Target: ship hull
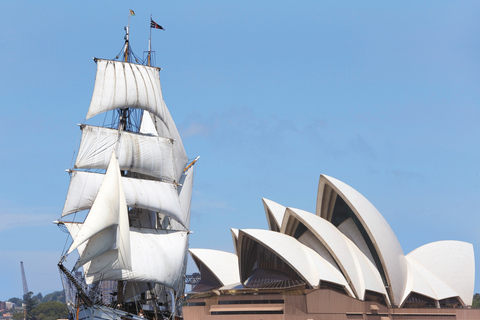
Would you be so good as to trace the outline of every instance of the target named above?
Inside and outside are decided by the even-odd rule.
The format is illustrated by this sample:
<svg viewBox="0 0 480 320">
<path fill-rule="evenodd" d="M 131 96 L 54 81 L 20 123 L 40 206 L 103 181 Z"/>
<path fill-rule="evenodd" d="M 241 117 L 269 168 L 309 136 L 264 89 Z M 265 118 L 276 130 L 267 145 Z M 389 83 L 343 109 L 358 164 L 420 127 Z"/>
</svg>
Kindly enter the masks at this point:
<svg viewBox="0 0 480 320">
<path fill-rule="evenodd" d="M 136 320 L 145 320 L 144 318 L 134 314 L 104 306 L 99 305 L 95 305 L 91 307 L 81 306 L 78 313 L 78 318 L 75 320 Z"/>
</svg>

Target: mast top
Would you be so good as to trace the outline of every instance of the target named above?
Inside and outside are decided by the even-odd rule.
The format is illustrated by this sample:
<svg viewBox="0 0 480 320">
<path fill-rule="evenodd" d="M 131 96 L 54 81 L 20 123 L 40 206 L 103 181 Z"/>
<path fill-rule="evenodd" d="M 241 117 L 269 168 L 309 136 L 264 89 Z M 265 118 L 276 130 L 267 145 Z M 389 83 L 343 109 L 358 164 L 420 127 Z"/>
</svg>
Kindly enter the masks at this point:
<svg viewBox="0 0 480 320">
<path fill-rule="evenodd" d="M 129 15 L 128 24 L 124 29 L 126 32 L 125 38 L 124 55 L 124 61 L 127 62 L 128 62 L 129 54 L 129 33 L 130 17 L 135 15 L 134 11 L 131 8 L 129 11 Z"/>
</svg>

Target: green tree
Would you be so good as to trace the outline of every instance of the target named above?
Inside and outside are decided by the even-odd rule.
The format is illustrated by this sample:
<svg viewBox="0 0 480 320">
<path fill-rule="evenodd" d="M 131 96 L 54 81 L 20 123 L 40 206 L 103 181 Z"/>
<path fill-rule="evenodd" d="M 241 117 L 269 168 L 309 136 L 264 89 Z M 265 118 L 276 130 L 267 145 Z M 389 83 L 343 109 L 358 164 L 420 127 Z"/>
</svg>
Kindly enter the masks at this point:
<svg viewBox="0 0 480 320">
<path fill-rule="evenodd" d="M 13 320 L 23 320 L 25 316 L 26 315 L 22 312 L 17 312 L 12 315 Z"/>
<path fill-rule="evenodd" d="M 479 293 L 475 293 L 474 298 L 473 296 L 472 307 L 475 308 L 480 308 L 480 295 Z"/>
<path fill-rule="evenodd" d="M 34 292 L 29 292 L 23 296 L 23 300 L 25 304 L 26 312 L 27 316 L 27 320 L 31 319 L 31 311 L 35 308 L 38 303 L 38 301 L 34 298 L 32 297 L 33 293 Z"/>
<path fill-rule="evenodd" d="M 12 299 L 11 297 L 8 301 L 13 303 L 17 306 L 15 307 L 21 307 L 22 305 L 22 300 L 18 298 L 14 297 Z"/>
<path fill-rule="evenodd" d="M 31 311 L 31 316 L 38 320 L 52 320 L 63 319 L 68 318 L 68 310 L 65 304 L 58 301 L 51 301 L 49 302 L 41 303 Z"/>
<path fill-rule="evenodd" d="M 58 301 L 65 303 L 65 295 L 63 290 L 61 291 L 56 291 L 52 293 L 45 295 L 41 301 L 41 302 Z"/>
<path fill-rule="evenodd" d="M 42 301 L 43 297 L 42 293 L 38 293 L 37 295 L 33 297 L 34 299 L 38 301 Z"/>
</svg>

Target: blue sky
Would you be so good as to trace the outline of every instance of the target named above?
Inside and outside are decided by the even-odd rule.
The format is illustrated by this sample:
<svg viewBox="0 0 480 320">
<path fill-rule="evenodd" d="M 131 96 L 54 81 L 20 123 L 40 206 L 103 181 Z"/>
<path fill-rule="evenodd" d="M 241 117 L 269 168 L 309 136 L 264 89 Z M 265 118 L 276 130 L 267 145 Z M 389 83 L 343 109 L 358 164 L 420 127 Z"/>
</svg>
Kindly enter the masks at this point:
<svg viewBox="0 0 480 320">
<path fill-rule="evenodd" d="M 459 240 L 472 243 L 476 251 L 477 273 L 480 274 L 480 150 L 479 146 L 480 96 L 480 3 L 476 1 L 301 1 L 74 1 L 18 1 L 3 0 L 2 4 L 0 78 L 1 115 L 0 119 L 2 179 L 0 189 L 0 300 L 23 295 L 19 261 L 24 261 L 30 291 L 45 293 L 62 289 L 56 265 L 68 237 L 51 223 L 60 217 L 69 181 L 64 169 L 70 168 L 81 132 L 76 125 L 84 120 L 91 97 L 95 75 L 95 65 L 91 57 L 113 58 L 121 50 L 129 8 L 137 13 L 131 20 L 131 45 L 138 56 L 147 50 L 150 14 L 166 31 L 152 30 L 153 49 L 156 53 L 156 65 L 162 67 L 161 78 L 165 100 L 177 124 L 189 157 L 202 156 L 197 166 L 193 196 L 190 247 L 233 251 L 230 228 L 267 228 L 261 197 L 314 213 L 319 175 L 323 173 L 347 183 L 368 198 L 385 217 L 398 237 L 405 254 L 426 243 L 442 240 Z M 480 292 L 478 282 L 474 292 Z"/>
</svg>

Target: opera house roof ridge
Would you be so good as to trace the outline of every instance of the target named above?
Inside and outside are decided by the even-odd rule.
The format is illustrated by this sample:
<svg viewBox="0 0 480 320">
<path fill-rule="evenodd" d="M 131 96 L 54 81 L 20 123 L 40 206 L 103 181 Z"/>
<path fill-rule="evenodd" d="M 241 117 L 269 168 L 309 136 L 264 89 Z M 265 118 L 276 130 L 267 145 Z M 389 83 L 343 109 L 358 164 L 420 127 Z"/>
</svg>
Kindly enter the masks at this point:
<svg viewBox="0 0 480 320">
<path fill-rule="evenodd" d="M 190 252 L 201 273 L 201 284 L 192 289 L 193 293 L 214 290 L 224 287 L 258 290 L 264 288 L 286 289 L 301 286 L 313 289 L 331 289 L 362 301 L 377 301 L 389 307 L 410 307 L 422 304 L 439 308 L 446 305 L 456 304 L 466 307 L 472 304 L 475 274 L 474 250 L 471 244 L 460 241 L 437 241 L 422 246 L 405 255 L 397 238 L 387 221 L 369 200 L 352 187 L 332 177 L 321 175 L 319 181 L 315 214 L 299 209 L 287 207 L 268 199 L 262 199 L 269 230 L 253 229 L 231 229 L 236 254 L 212 250 L 191 249 Z M 229 262 L 220 263 L 224 258 Z"/>
</svg>

